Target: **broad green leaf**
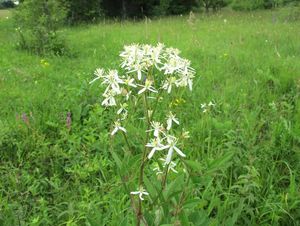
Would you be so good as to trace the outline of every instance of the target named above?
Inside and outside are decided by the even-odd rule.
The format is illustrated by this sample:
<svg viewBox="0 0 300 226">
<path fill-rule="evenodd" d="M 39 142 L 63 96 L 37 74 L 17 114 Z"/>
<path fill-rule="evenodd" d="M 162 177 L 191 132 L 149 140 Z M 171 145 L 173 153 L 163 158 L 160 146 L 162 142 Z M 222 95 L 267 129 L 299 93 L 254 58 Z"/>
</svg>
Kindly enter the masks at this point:
<svg viewBox="0 0 300 226">
<path fill-rule="evenodd" d="M 116 153 L 112 151 L 111 153 L 113 158 L 116 163 L 118 168 L 121 169 L 123 164 L 122 163 L 122 162 L 118 156 L 117 153 Z"/>
<path fill-rule="evenodd" d="M 201 164 L 195 161 L 189 160 L 185 160 L 184 163 L 190 168 L 195 171 L 200 172 L 204 169 L 203 168 Z"/>
<path fill-rule="evenodd" d="M 207 174 L 210 174 L 215 172 L 216 171 L 223 169 L 225 169 L 231 165 L 231 160 L 234 155 L 234 152 L 227 152 L 222 156 L 214 160 L 209 163 L 207 168 L 206 171 L 203 171 Z"/>
</svg>

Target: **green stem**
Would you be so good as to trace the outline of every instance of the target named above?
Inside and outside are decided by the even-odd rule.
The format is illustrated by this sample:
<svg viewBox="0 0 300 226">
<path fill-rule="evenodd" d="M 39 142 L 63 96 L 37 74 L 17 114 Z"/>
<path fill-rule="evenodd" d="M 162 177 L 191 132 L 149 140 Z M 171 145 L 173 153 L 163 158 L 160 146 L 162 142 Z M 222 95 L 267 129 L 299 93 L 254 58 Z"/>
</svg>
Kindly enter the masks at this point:
<svg viewBox="0 0 300 226">
<path fill-rule="evenodd" d="M 133 151 L 129 143 L 127 135 L 123 130 L 122 132 L 123 136 L 128 148 L 130 154 L 132 155 L 133 153 Z"/>
<path fill-rule="evenodd" d="M 144 179 L 144 169 L 146 161 L 145 162 L 147 152 L 147 148 L 148 147 L 144 146 L 144 150 L 143 152 L 141 164 L 139 176 L 139 188 L 143 187 Z M 147 130 L 145 131 L 148 131 L 150 128 L 151 123 L 150 120 L 148 113 L 149 108 L 148 105 L 147 96 L 145 92 L 144 96 L 145 114 L 146 119 L 147 123 Z M 137 215 L 137 226 L 140 226 L 141 221 L 143 217 L 142 208 L 142 201 L 139 199 Z M 146 135 L 145 144 L 147 144 L 149 140 L 149 133 L 150 132 L 146 132 Z"/>
<path fill-rule="evenodd" d="M 167 167 L 166 165 L 164 176 L 162 181 L 162 185 L 161 194 L 165 188 L 167 179 L 167 177 L 169 170 L 169 164 L 171 163 L 167 164 Z"/>
</svg>

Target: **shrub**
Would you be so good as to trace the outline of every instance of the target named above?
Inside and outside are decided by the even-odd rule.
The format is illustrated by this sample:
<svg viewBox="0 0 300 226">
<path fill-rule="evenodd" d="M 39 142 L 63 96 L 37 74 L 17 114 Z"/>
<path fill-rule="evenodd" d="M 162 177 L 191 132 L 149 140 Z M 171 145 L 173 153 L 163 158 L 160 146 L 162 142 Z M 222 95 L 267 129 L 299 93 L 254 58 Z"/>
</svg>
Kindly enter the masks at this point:
<svg viewBox="0 0 300 226">
<path fill-rule="evenodd" d="M 63 4 L 58 1 L 54 0 L 28 0 L 20 4 L 16 11 L 14 16 L 17 28 L 16 29 L 17 33 L 18 31 L 19 39 L 18 45 L 21 49 L 25 49 L 37 54 L 42 55 L 54 54 L 55 55 L 63 55 L 66 51 L 65 41 L 58 35 L 58 29 L 62 24 L 66 16 L 66 8 Z"/>
<path fill-rule="evenodd" d="M 90 1 L 82 0 L 62 0 L 62 2 L 66 2 L 68 5 L 69 10 L 68 11 L 67 15 L 69 22 L 73 24 L 76 23 L 90 21 L 94 21 L 101 17 L 103 14 L 102 5 L 102 1 L 100 0 L 88 0 Z"/>
<path fill-rule="evenodd" d="M 14 8 L 15 7 L 15 3 L 14 5 L 13 1 L 9 0 L 3 0 L 5 1 L 0 1 L 0 9 L 10 8 Z"/>
<path fill-rule="evenodd" d="M 264 6 L 264 0 L 234 0 L 232 3 L 232 8 L 235 10 L 253 10 L 261 8 L 265 7 Z"/>
</svg>

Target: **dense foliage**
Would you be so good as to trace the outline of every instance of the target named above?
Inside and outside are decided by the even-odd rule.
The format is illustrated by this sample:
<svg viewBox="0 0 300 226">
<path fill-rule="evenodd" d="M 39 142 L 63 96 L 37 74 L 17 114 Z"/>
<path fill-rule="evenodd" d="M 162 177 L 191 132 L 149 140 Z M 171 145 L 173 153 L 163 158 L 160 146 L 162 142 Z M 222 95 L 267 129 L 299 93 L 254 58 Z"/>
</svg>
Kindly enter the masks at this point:
<svg viewBox="0 0 300 226">
<path fill-rule="evenodd" d="M 169 175 L 165 192 L 156 201 L 151 197 L 145 198 L 145 205 L 150 205 L 145 214 L 150 225 L 254 225 L 295 226 L 300 225 L 300 120 L 300 44 L 299 40 L 300 22 L 293 17 L 293 11 L 289 8 L 270 11 L 244 12 L 239 13 L 222 11 L 216 15 L 195 14 L 192 21 L 185 15 L 135 23 L 104 22 L 96 25 L 67 28 L 59 31 L 68 39 L 70 46 L 77 49 L 77 57 L 38 56 L 15 50 L 15 31 L 9 14 L 0 12 L 0 221 L 0 226 L 29 225 L 92 225 L 115 225 L 126 226 L 135 224 L 135 214 L 132 210 L 130 191 L 136 191 L 136 180 L 141 152 L 129 157 L 121 133 L 112 138 L 110 125 L 113 115 L 111 111 L 101 106 L 103 99 L 101 95 L 105 89 L 96 83 L 88 84 L 94 77 L 93 72 L 97 67 L 114 68 L 120 65 L 118 54 L 123 48 L 124 44 L 161 42 L 180 49 L 184 58 L 190 59 L 197 73 L 194 79 L 193 92 L 175 92 L 177 98 L 170 103 L 168 96 L 160 99 L 159 106 L 167 105 L 172 107 L 184 128 L 190 131 L 190 139 L 186 141 L 184 162 L 177 162 L 176 173 Z M 153 158 L 147 164 L 145 187 L 150 194 L 156 194 L 161 177 L 153 171 L 157 159 Z M 137 150 L 142 144 L 136 141 L 145 131 L 138 128 L 141 118 L 125 129 L 136 139 L 129 139 L 130 145 Z M 165 121 L 165 115 L 159 115 L 158 120 Z M 156 208 L 157 201 L 163 208 Z"/>
<path fill-rule="evenodd" d="M 233 9 L 238 10 L 246 10 L 265 9 L 269 9 L 287 5 L 291 4 L 295 4 L 295 5 L 300 2 L 299 0 L 233 0 L 231 5 Z"/>
<path fill-rule="evenodd" d="M 14 2 L 10 0 L 0 0 L 0 9 L 10 8 L 14 8 L 15 6 Z"/>
<path fill-rule="evenodd" d="M 176 15 L 185 14 L 191 11 L 198 11 L 203 9 L 207 12 L 211 10 L 216 11 L 226 6 L 229 6 L 236 10 L 245 10 L 268 9 L 289 4 L 295 4 L 299 3 L 299 0 L 146 0 L 91 0 L 87 2 L 80 0 L 71 1 L 69 0 L 61 0 L 61 1 L 70 3 L 70 7 L 69 18 L 71 22 L 92 21 L 106 16 L 110 17 L 133 18 L 138 18 L 166 15 Z"/>
<path fill-rule="evenodd" d="M 56 0 L 27 0 L 20 4 L 20 5 L 15 12 L 15 17 L 14 15 L 16 30 L 19 38 L 18 43 L 18 47 L 28 50 L 31 52 L 42 55 L 48 54 L 61 55 L 66 52 L 66 47 L 64 41 L 58 34 L 58 29 L 63 22 L 66 15 L 66 10 L 63 4 Z"/>
</svg>

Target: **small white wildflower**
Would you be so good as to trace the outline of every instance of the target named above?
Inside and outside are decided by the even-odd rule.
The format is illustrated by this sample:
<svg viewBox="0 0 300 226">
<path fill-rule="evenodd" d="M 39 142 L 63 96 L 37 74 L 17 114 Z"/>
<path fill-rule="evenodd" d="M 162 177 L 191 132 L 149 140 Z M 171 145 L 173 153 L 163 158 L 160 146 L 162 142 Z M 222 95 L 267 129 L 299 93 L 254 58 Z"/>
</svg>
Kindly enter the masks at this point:
<svg viewBox="0 0 300 226">
<path fill-rule="evenodd" d="M 176 56 L 171 56 L 173 57 L 170 57 L 166 63 L 165 63 L 161 69 L 162 70 L 164 71 L 164 74 L 169 75 L 167 74 L 172 74 L 177 70 L 178 70 L 180 66 L 179 61 L 181 59 Z"/>
<path fill-rule="evenodd" d="M 148 197 L 149 193 L 142 187 L 140 187 L 138 191 L 134 191 L 129 193 L 132 195 L 138 195 L 141 201 L 142 200 L 143 201 L 144 200 L 143 195 L 147 195 Z"/>
<path fill-rule="evenodd" d="M 128 101 L 132 93 L 132 91 L 128 92 L 127 92 L 125 96 L 126 101 Z"/>
<path fill-rule="evenodd" d="M 127 73 L 129 73 L 136 72 L 137 74 L 138 81 L 139 80 L 143 79 L 142 78 L 142 73 L 144 69 L 143 65 L 138 63 L 139 64 L 136 64 L 132 67 L 134 68 Z"/>
<path fill-rule="evenodd" d="M 127 112 L 123 112 L 121 115 L 120 121 L 121 120 L 125 120 L 128 116 L 128 112 L 126 111 Z"/>
<path fill-rule="evenodd" d="M 112 132 L 111 133 L 112 136 L 118 131 L 120 130 L 124 132 L 125 134 L 127 132 L 125 128 L 123 127 L 121 127 L 121 125 L 120 121 L 116 121 L 115 123 L 114 121 L 114 128 Z"/>
<path fill-rule="evenodd" d="M 167 165 L 168 169 L 169 172 L 170 170 L 174 172 L 174 173 L 178 173 L 179 172 L 175 170 L 176 165 L 178 165 L 173 161 L 169 161 L 171 162 L 167 163 L 166 159 L 162 158 L 159 159 L 164 163 L 162 165 L 164 169 Z"/>
<path fill-rule="evenodd" d="M 146 147 L 152 148 L 149 154 L 148 155 L 148 159 L 152 158 L 152 157 L 156 151 L 160 150 L 164 150 L 164 149 L 168 148 L 168 146 L 161 144 L 161 140 L 157 137 L 155 138 L 150 140 L 150 142 L 146 144 Z"/>
<path fill-rule="evenodd" d="M 170 130 L 172 126 L 172 122 L 175 122 L 178 126 L 179 124 L 179 122 L 177 118 L 175 116 L 177 115 L 175 115 L 171 112 L 170 111 L 167 117 L 167 130 Z"/>
<path fill-rule="evenodd" d="M 206 103 L 202 103 L 204 104 L 201 104 L 201 108 L 203 112 L 206 112 L 207 111 L 206 106 L 207 108 L 207 104 Z"/>
<path fill-rule="evenodd" d="M 146 85 L 138 85 L 142 87 L 144 87 L 137 93 L 140 94 L 146 91 L 146 90 L 150 90 L 149 91 L 157 93 L 157 89 L 156 91 L 155 89 L 152 85 L 153 82 L 150 80 L 146 79 L 145 84 Z"/>
<path fill-rule="evenodd" d="M 161 133 L 164 133 L 164 128 L 160 122 L 156 122 L 154 121 L 152 122 L 151 123 L 151 127 L 154 128 L 149 130 L 146 132 L 154 131 L 154 137 L 159 137 L 160 132 Z"/>
<path fill-rule="evenodd" d="M 155 168 L 154 166 L 153 171 L 156 171 L 156 175 L 163 174 L 163 173 L 160 168 L 158 163 L 155 163 Z"/>
<path fill-rule="evenodd" d="M 128 77 L 124 80 L 124 84 L 128 86 L 130 86 L 136 88 L 137 87 L 135 83 L 133 82 L 136 80 L 132 79 L 134 78 Z"/>
<path fill-rule="evenodd" d="M 177 146 L 176 148 L 177 141 L 178 141 L 176 137 L 168 135 L 166 138 L 167 138 L 167 142 L 169 147 L 168 153 L 166 159 L 166 163 L 170 163 L 171 161 L 174 150 L 181 156 L 183 157 L 187 157 L 186 156 Z"/>
<path fill-rule="evenodd" d="M 188 86 L 191 91 L 192 91 L 193 80 L 194 76 L 194 72 L 192 72 L 188 71 L 188 72 L 180 74 L 180 76 L 179 80 L 176 81 L 176 85 L 180 87 L 184 87 Z"/>
<path fill-rule="evenodd" d="M 123 113 L 128 111 L 127 110 L 126 108 L 128 107 L 128 104 L 126 103 L 123 104 L 120 104 L 120 108 L 117 112 L 118 115 L 122 113 L 123 111 Z"/>
<path fill-rule="evenodd" d="M 176 81 L 176 77 L 172 76 L 172 77 L 167 78 L 162 87 L 163 89 L 167 90 L 168 93 L 171 93 L 172 87 L 172 85 L 175 85 L 177 80 Z"/>
<path fill-rule="evenodd" d="M 182 137 L 183 139 L 187 139 L 190 138 L 189 131 L 185 131 L 183 128 Z"/>
<path fill-rule="evenodd" d="M 105 69 L 99 68 L 95 70 L 94 74 L 96 77 L 91 81 L 88 83 L 90 84 L 101 78 L 103 78 L 103 77 L 105 71 L 103 70 Z"/>
<path fill-rule="evenodd" d="M 208 103 L 208 106 L 213 107 L 215 107 L 216 104 L 211 101 Z"/>
<path fill-rule="evenodd" d="M 123 84 L 124 82 L 118 75 L 118 74 L 117 70 L 109 70 L 108 74 L 103 76 L 103 80 L 102 84 L 106 84 L 108 85 L 107 89 L 111 88 L 113 90 L 118 94 L 122 93 L 121 92 L 121 90 L 119 84 Z"/>
<path fill-rule="evenodd" d="M 112 90 L 108 90 L 103 94 L 103 98 L 104 96 L 105 98 L 102 102 L 101 104 L 104 106 L 114 106 L 116 105 L 116 101 L 115 99 L 116 93 Z"/>
</svg>

